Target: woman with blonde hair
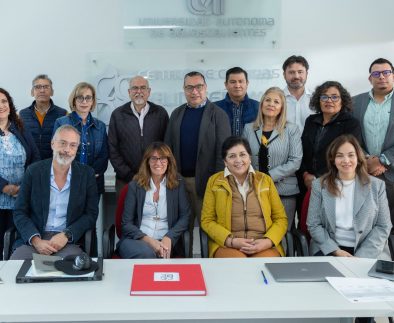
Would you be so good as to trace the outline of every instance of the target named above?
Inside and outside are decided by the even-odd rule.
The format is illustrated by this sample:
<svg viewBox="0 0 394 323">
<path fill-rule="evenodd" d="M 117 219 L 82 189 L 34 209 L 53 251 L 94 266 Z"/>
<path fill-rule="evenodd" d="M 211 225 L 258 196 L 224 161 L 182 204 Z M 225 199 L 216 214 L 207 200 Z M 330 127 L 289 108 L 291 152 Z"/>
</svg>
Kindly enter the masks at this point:
<svg viewBox="0 0 394 323">
<path fill-rule="evenodd" d="M 270 87 L 263 95 L 260 102 L 260 106 L 256 120 L 252 123 L 245 125 L 243 136 L 249 141 L 251 148 L 252 156 L 252 164 L 254 168 L 265 173 L 271 177 L 274 182 L 283 204 L 288 218 L 288 230 L 290 230 L 294 220 L 296 205 L 296 196 L 299 192 L 297 180 L 295 173 L 301 165 L 302 155 L 301 133 L 296 125 L 286 121 L 286 116 L 287 108 L 285 96 L 282 90 L 277 87 Z"/>
<path fill-rule="evenodd" d="M 174 255 L 182 255 L 182 247 L 178 242 L 180 237 L 188 228 L 189 219 L 191 210 L 185 189 L 183 180 L 177 173 L 176 161 L 169 147 L 161 142 L 153 142 L 145 151 L 139 170 L 132 181 L 128 185 L 128 191 L 125 201 L 121 224 L 122 230 L 122 235 L 118 245 L 118 253 L 123 258 L 169 258 Z"/>
<path fill-rule="evenodd" d="M 76 160 L 82 163 L 91 166 L 95 171 L 97 185 L 99 194 L 104 193 L 104 174 L 107 168 L 109 155 L 106 128 L 105 123 L 93 117 L 91 113 L 95 110 L 96 104 L 96 92 L 94 88 L 91 84 L 84 82 L 76 84 L 69 97 L 69 105 L 72 113 L 56 120 L 53 131 L 54 134 L 56 129 L 65 124 L 71 125 L 79 131 L 81 136 L 81 142 L 76 155 Z"/>
</svg>

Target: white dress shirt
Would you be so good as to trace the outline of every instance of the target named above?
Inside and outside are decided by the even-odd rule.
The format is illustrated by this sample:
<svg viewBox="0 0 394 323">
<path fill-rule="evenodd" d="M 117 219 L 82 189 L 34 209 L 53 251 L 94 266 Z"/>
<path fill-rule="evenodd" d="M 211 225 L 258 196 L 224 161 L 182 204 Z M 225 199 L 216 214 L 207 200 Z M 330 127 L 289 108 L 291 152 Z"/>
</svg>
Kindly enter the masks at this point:
<svg viewBox="0 0 394 323">
<path fill-rule="evenodd" d="M 312 95 L 310 91 L 306 88 L 302 96 L 297 100 L 289 91 L 288 87 L 285 87 L 283 90 L 285 94 L 287 106 L 287 121 L 295 124 L 299 127 L 301 134 L 304 128 L 305 122 L 308 116 L 314 113 L 309 106 L 310 100 Z"/>
</svg>

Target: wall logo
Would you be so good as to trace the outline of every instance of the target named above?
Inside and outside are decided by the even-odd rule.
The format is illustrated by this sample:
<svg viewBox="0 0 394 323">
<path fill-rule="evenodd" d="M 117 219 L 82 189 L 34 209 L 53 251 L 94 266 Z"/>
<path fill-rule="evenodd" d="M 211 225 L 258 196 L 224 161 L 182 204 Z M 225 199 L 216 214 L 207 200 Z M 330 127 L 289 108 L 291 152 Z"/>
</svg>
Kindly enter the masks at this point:
<svg viewBox="0 0 394 323">
<path fill-rule="evenodd" d="M 186 0 L 188 9 L 192 14 L 197 15 L 224 15 L 224 0 Z"/>
</svg>

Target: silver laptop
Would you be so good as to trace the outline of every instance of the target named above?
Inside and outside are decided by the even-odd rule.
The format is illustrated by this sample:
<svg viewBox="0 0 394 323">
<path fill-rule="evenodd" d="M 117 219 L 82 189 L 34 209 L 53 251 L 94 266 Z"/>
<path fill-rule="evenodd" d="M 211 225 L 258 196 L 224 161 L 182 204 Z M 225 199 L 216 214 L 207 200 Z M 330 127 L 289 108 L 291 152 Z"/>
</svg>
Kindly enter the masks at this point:
<svg viewBox="0 0 394 323">
<path fill-rule="evenodd" d="M 319 282 L 326 281 L 325 277 L 344 277 L 344 275 L 328 262 L 296 262 L 292 263 L 266 263 L 265 265 L 268 270 L 273 277 L 277 282 Z"/>
</svg>

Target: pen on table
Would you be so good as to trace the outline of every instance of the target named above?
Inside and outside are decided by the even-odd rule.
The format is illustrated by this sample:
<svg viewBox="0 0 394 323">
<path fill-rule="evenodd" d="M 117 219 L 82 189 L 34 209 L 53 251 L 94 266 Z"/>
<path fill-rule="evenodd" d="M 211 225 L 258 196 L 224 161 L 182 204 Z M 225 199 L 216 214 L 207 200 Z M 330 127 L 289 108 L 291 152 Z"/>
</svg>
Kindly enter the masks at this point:
<svg viewBox="0 0 394 323">
<path fill-rule="evenodd" d="M 265 284 L 268 284 L 268 281 L 263 270 L 261 270 L 261 271 L 264 281 Z"/>
</svg>

